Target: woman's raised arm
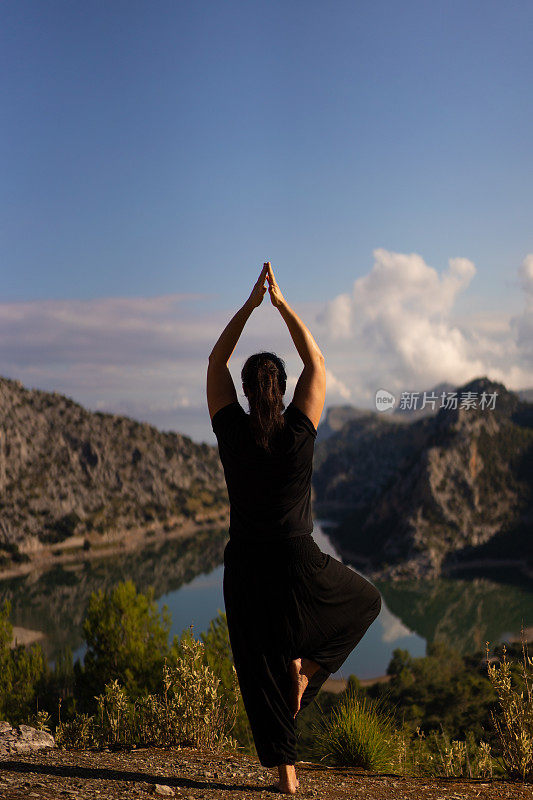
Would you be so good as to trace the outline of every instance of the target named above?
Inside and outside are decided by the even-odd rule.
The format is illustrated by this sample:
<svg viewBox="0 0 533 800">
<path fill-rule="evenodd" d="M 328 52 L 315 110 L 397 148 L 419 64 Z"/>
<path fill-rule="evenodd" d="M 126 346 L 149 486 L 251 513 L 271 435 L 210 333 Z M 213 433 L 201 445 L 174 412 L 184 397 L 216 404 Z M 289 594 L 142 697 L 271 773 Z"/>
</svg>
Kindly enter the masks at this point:
<svg viewBox="0 0 533 800">
<path fill-rule="evenodd" d="M 221 334 L 210 354 L 207 373 L 207 397 L 208 407 L 211 419 L 218 410 L 238 399 L 232 377 L 227 365 L 245 325 L 253 310 L 260 305 L 266 291 L 265 282 L 268 266 L 264 264 L 262 271 L 247 300 L 229 322 Z"/>
<path fill-rule="evenodd" d="M 309 417 L 315 428 L 318 427 L 325 400 L 326 380 L 324 356 L 309 330 L 286 301 L 281 292 L 274 276 L 270 262 L 267 262 L 267 277 L 272 304 L 278 309 L 287 326 L 296 348 L 304 364 L 304 367 L 296 385 L 293 400 L 294 405 Z"/>
</svg>

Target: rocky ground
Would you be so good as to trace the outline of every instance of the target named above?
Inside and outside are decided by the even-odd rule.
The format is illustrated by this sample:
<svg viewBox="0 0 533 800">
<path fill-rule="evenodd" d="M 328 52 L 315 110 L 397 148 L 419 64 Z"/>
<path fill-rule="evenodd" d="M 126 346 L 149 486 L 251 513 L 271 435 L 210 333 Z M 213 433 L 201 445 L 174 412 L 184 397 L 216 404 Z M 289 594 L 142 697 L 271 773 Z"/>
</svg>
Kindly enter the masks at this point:
<svg viewBox="0 0 533 800">
<path fill-rule="evenodd" d="M 247 800 L 280 796 L 274 785 L 278 770 L 262 768 L 256 758 L 229 750 L 213 753 L 191 748 L 152 748 L 118 752 L 74 751 L 47 748 L 36 752 L 0 756 L 0 797 L 10 800 L 17 798 L 40 798 L 44 800 L 56 800 L 69 797 L 85 800 L 172 796 L 189 800 L 200 798 L 215 800 Z M 533 800 L 533 786 L 510 782 L 485 780 L 405 778 L 397 775 L 379 775 L 348 768 L 341 769 L 308 762 L 297 762 L 296 770 L 301 784 L 296 797 L 330 800 L 344 799 L 357 800 L 434 800 Z"/>
</svg>

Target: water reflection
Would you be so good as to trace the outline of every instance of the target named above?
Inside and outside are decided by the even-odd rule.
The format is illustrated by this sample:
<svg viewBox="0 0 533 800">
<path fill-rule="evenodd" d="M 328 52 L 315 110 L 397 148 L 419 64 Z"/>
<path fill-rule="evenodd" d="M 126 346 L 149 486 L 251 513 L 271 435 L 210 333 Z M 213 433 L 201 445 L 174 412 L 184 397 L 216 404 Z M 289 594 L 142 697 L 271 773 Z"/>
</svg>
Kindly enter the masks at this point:
<svg viewBox="0 0 533 800">
<path fill-rule="evenodd" d="M 392 612 L 409 628 L 428 641 L 442 641 L 464 654 L 478 650 L 484 650 L 487 640 L 493 645 L 497 642 L 518 637 L 522 626 L 527 627 L 533 622 L 533 595 L 527 584 L 497 583 L 489 577 L 472 576 L 469 580 L 444 579 L 427 582 L 376 583 Z"/>
<path fill-rule="evenodd" d="M 77 657 L 83 660 L 85 645 L 83 641 L 82 624 L 91 592 L 99 589 L 110 590 L 119 580 L 132 579 L 139 591 L 145 592 L 153 585 L 158 606 L 168 605 L 172 620 L 170 639 L 192 624 L 196 636 L 208 629 L 210 621 L 224 608 L 222 589 L 223 566 L 222 561 L 227 535 L 226 529 L 208 529 L 188 539 L 170 539 L 151 543 L 141 550 L 113 557 L 83 562 L 0 582 L 0 604 L 7 596 L 12 602 L 11 622 L 15 625 L 44 632 L 47 638 L 41 643 L 52 665 L 61 647 L 68 643 Z M 382 611 L 354 652 L 348 658 L 335 677 L 346 677 L 353 673 L 363 679 L 385 674 L 393 649 L 407 649 L 414 656 L 424 655 L 427 641 L 442 640 L 464 653 L 483 648 L 486 640 L 494 643 L 533 623 L 533 595 L 530 584 L 521 582 L 514 576 L 502 573 L 483 577 L 462 575 L 460 580 L 444 580 L 394 583 L 375 581 L 383 597 Z M 320 549 L 341 560 L 333 542 L 334 534 L 329 527 L 327 536 L 318 520 L 313 535 Z"/>
<path fill-rule="evenodd" d="M 43 631 L 46 637 L 41 643 L 48 659 L 53 664 L 61 648 L 68 644 L 76 653 L 83 641 L 82 625 L 91 593 L 100 589 L 108 591 L 120 581 L 132 579 L 138 591 L 145 593 L 149 586 L 154 586 L 156 600 L 163 594 L 179 593 L 180 588 L 190 586 L 196 577 L 217 567 L 222 561 L 227 535 L 227 529 L 210 528 L 195 533 L 192 537 L 151 541 L 141 550 L 125 552 L 118 557 L 112 556 L 82 561 L 76 564 L 58 565 L 44 572 L 37 570 L 21 577 L 7 579 L 0 582 L 0 604 L 7 598 L 11 601 L 11 623 L 16 626 Z"/>
</svg>

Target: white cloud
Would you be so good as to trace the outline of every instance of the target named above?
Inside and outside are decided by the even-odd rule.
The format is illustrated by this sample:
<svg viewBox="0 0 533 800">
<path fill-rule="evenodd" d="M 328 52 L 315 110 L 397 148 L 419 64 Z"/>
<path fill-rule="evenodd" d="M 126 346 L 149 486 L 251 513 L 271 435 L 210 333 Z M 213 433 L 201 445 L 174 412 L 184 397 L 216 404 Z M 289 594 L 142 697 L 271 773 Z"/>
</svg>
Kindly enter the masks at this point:
<svg viewBox="0 0 533 800">
<path fill-rule="evenodd" d="M 531 357 L 531 313 L 527 311 L 516 318 L 491 322 L 484 316 L 476 330 L 474 319 L 467 325 L 459 325 L 453 315 L 454 307 L 460 294 L 467 290 L 476 273 L 475 265 L 467 258 L 451 258 L 445 271 L 441 275 L 419 255 L 396 253 L 379 248 L 374 251 L 374 263 L 372 269 L 354 282 L 352 292 L 339 295 L 328 302 L 319 320 L 323 325 L 333 368 L 342 375 L 344 384 L 359 401 L 365 401 L 381 383 L 393 390 L 411 390 L 428 387 L 442 381 L 460 384 L 482 375 L 501 381 L 511 388 L 522 388 L 533 383 L 528 361 Z M 533 256 L 527 256 L 521 268 L 522 283 L 530 306 L 533 298 Z"/>
<path fill-rule="evenodd" d="M 514 316 L 484 310 L 463 318 L 455 311 L 458 298 L 464 297 L 477 271 L 470 260 L 452 257 L 441 275 L 416 253 L 404 254 L 376 249 L 372 268 L 354 282 L 353 289 L 327 302 L 292 306 L 313 332 L 327 360 L 327 405 L 346 403 L 372 408 L 376 389 L 382 386 L 394 392 L 424 389 L 444 380 L 457 384 L 484 374 L 513 388 L 533 386 L 533 254 L 527 255 L 518 271 L 526 305 Z M 20 379 L 26 386 L 61 392 L 90 408 L 122 413 L 214 442 L 205 399 L 205 382 L 208 353 L 236 309 L 212 310 L 212 296 L 174 294 L 154 297 L 127 297 L 0 303 L 0 375 Z M 265 301 L 249 320 L 229 365 L 241 403 L 248 408 L 240 385 L 240 370 L 248 354 L 261 350 L 274 350 L 287 362 L 287 399 L 291 398 L 302 365 L 284 322 L 271 304 Z"/>
<path fill-rule="evenodd" d="M 178 430 L 198 438 L 214 441 L 206 405 L 205 386 L 208 354 L 235 310 L 208 310 L 212 300 L 210 296 L 176 295 L 149 297 L 52 300 L 0 304 L 0 375 L 19 379 L 28 387 L 64 393 L 91 409 L 125 414 L 165 428 Z M 302 366 L 284 322 L 270 303 L 263 303 L 261 309 L 252 315 L 230 362 L 230 366 L 239 398 L 246 409 L 247 405 L 241 388 L 240 370 L 247 356 L 260 350 L 273 350 L 285 358 L 289 375 L 288 390 L 292 393 Z"/>
<path fill-rule="evenodd" d="M 330 370 L 326 368 L 326 402 L 336 403 L 349 400 L 351 393 L 347 386 L 334 375 Z M 286 391 L 287 396 L 292 396 L 299 376 L 295 374 L 288 374 L 287 378 Z"/>
<path fill-rule="evenodd" d="M 328 369 L 326 369 L 326 398 L 333 401 L 337 395 L 338 396 L 345 401 L 349 400 L 351 396 L 351 392 L 347 386 L 340 380 Z"/>
<path fill-rule="evenodd" d="M 352 301 L 350 295 L 346 294 L 341 294 L 333 300 L 329 302 L 326 311 L 329 330 L 333 339 L 348 338 L 352 332 Z"/>
<path fill-rule="evenodd" d="M 526 301 L 526 305 L 523 313 L 512 318 L 511 324 L 517 348 L 517 356 L 520 361 L 529 372 L 530 378 L 530 384 L 533 384 L 533 254 L 528 254 L 520 266 L 519 274 Z"/>
<path fill-rule="evenodd" d="M 382 641 L 390 644 L 404 638 L 416 635 L 402 623 L 400 619 L 396 617 L 384 606 L 383 607 L 380 616 L 380 620 L 382 628 Z"/>
<path fill-rule="evenodd" d="M 520 275 L 523 288 L 527 296 L 529 304 L 533 303 L 533 254 L 528 254 L 523 261 L 520 267 L 519 273 Z"/>
</svg>

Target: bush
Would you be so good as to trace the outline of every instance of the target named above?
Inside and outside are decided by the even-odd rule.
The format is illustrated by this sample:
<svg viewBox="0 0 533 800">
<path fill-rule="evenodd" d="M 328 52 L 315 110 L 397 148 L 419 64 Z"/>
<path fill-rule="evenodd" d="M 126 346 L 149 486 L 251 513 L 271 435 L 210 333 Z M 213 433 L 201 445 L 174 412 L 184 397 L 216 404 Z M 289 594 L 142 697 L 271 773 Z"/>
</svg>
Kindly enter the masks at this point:
<svg viewBox="0 0 533 800">
<path fill-rule="evenodd" d="M 188 636 L 182 644 L 183 656 L 179 656 L 173 664 L 164 668 L 165 706 L 173 715 L 179 717 L 182 728 L 182 736 L 193 746 L 213 747 L 217 742 L 226 740 L 226 733 L 232 730 L 236 720 L 239 695 L 237 675 L 234 667 L 232 667 L 232 689 L 229 703 L 227 693 L 211 668 L 204 663 L 204 644 Z"/>
<path fill-rule="evenodd" d="M 207 632 L 199 634 L 205 648 L 205 654 L 207 662 L 221 682 L 220 691 L 225 692 L 230 702 L 234 691 L 233 687 L 235 674 L 232 651 L 229 636 L 226 613 L 218 609 L 218 616 L 211 621 Z M 258 757 L 248 717 L 240 691 L 239 696 L 236 721 L 232 733 L 242 751 L 254 757 Z"/>
<path fill-rule="evenodd" d="M 58 725 L 56 729 L 56 743 L 67 749 L 107 746 L 117 748 L 135 745 L 156 746 L 182 745 L 213 749 L 220 746 L 236 747 L 236 741 L 229 735 L 235 723 L 239 697 L 237 677 L 233 669 L 233 695 L 230 702 L 226 691 L 220 691 L 220 681 L 205 663 L 204 645 L 188 636 L 182 637 L 181 648 L 184 655 L 179 655 L 163 667 L 163 691 L 158 694 L 149 694 L 132 701 L 118 681 L 114 680 L 106 684 L 104 692 L 97 697 L 97 711 L 95 715 L 78 714 L 70 721 Z"/>
<path fill-rule="evenodd" d="M 473 732 L 469 731 L 463 741 L 453 737 L 441 726 L 440 730 L 432 730 L 427 734 L 418 727 L 414 733 L 410 724 L 398 725 L 395 721 L 398 715 L 398 709 L 388 703 L 388 697 L 381 697 L 376 701 L 371 699 L 364 689 L 357 688 L 356 676 L 352 676 L 342 697 L 332 707 L 328 718 L 324 722 L 324 715 L 315 719 L 311 725 L 314 735 L 312 754 L 337 766 L 352 766 L 377 772 L 392 772 L 413 776 L 485 778 L 492 777 L 494 765 L 490 743 L 484 741 L 478 742 Z M 397 651 L 391 671 L 403 672 L 407 656 L 405 652 Z"/>
<path fill-rule="evenodd" d="M 402 774 L 407 775 L 434 777 L 450 777 L 491 778 L 493 774 L 493 762 L 490 745 L 483 741 L 478 744 L 471 732 L 464 741 L 452 739 L 444 730 L 438 731 L 434 730 L 427 736 L 419 728 L 413 738 L 407 729 L 403 729 L 397 740 L 397 765 Z"/>
<path fill-rule="evenodd" d="M 438 730 L 442 727 L 456 738 L 464 739 L 470 730 L 477 740 L 486 739 L 491 726 L 490 704 L 496 702 L 496 695 L 486 673 L 481 652 L 467 656 L 463 656 L 438 641 L 427 645 L 427 655 L 423 657 L 412 657 L 407 650 L 395 649 L 386 672 L 391 676 L 389 684 L 375 684 L 366 692 L 372 697 L 380 698 L 394 709 L 396 724 L 400 727 L 405 723 L 414 737 L 418 727 L 427 735 L 433 730 Z M 491 745 L 497 742 L 489 738 Z"/>
<path fill-rule="evenodd" d="M 492 718 L 502 749 L 501 758 L 509 777 L 529 782 L 533 781 L 533 660 L 528 654 L 527 644 L 522 633 L 522 660 L 519 677 L 520 687 L 513 686 L 512 675 L 512 663 L 507 659 L 505 645 L 503 649 L 503 655 L 499 665 L 491 664 L 488 658 L 488 645 L 487 650 L 488 672 L 489 678 L 497 694 L 500 708 L 500 714 L 492 713 Z"/>
<path fill-rule="evenodd" d="M 22 643 L 11 649 L 13 628 L 9 619 L 11 608 L 11 603 L 7 598 L 0 610 L 0 718 L 8 720 L 15 724 L 25 721 L 29 713 L 34 709 L 36 700 L 47 670 L 47 663 L 41 645 L 37 642 L 26 648 Z"/>
<path fill-rule="evenodd" d="M 163 607 L 161 622 L 157 604 L 154 600 L 154 587 L 150 586 L 146 595 L 137 592 L 133 582 L 129 580 L 120 583 L 108 593 L 101 590 L 92 593 L 83 626 L 87 647 L 83 670 L 77 670 L 78 690 L 85 700 L 85 711 L 93 712 L 94 708 L 94 697 L 109 682 L 117 680 L 124 686 L 129 696 L 135 698 L 159 688 L 163 663 L 168 653 L 168 634 L 171 623 L 167 607 Z"/>
<path fill-rule="evenodd" d="M 55 733 L 55 741 L 57 746 L 66 749 L 86 749 L 97 744 L 94 734 L 94 717 L 83 713 L 77 713 L 73 719 L 67 722 L 60 722 L 57 727 Z"/>
</svg>

